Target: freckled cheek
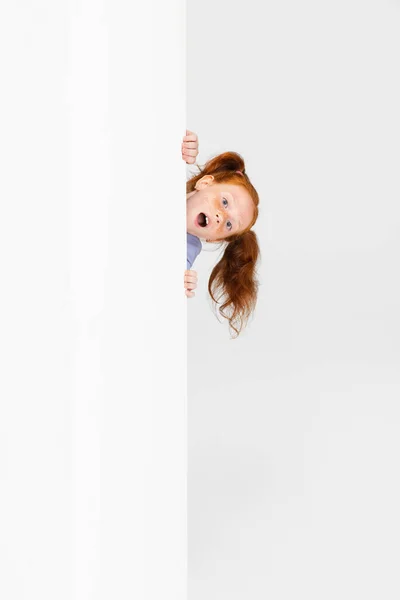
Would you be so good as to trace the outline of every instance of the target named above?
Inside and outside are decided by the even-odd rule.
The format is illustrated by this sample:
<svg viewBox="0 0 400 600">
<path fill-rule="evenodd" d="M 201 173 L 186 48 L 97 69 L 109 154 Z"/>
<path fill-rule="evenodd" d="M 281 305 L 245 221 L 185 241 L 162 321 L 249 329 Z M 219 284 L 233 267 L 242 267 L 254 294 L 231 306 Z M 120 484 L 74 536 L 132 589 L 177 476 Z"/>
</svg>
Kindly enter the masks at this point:
<svg viewBox="0 0 400 600">
<path fill-rule="evenodd" d="M 214 197 L 214 196 L 206 193 L 201 199 L 199 206 L 201 206 L 204 211 L 211 215 L 212 218 L 215 219 L 216 214 L 222 215 L 222 210 L 219 199 Z"/>
<path fill-rule="evenodd" d="M 222 208 L 220 204 L 219 199 L 213 198 L 211 198 L 209 202 L 210 207 L 211 209 L 213 217 L 214 216 L 217 214 L 221 215 L 222 213 Z"/>
</svg>

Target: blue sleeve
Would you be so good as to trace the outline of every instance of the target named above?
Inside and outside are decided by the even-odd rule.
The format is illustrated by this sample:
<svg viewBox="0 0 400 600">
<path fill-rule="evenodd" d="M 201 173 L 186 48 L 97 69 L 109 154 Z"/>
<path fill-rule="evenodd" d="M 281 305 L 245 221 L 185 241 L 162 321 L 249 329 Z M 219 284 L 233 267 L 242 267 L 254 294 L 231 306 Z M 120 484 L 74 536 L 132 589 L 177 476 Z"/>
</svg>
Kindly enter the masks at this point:
<svg viewBox="0 0 400 600">
<path fill-rule="evenodd" d="M 196 258 L 201 251 L 202 250 L 202 246 L 201 242 L 199 238 L 188 233 L 187 234 L 187 269 L 191 269 L 192 266 Z"/>
</svg>

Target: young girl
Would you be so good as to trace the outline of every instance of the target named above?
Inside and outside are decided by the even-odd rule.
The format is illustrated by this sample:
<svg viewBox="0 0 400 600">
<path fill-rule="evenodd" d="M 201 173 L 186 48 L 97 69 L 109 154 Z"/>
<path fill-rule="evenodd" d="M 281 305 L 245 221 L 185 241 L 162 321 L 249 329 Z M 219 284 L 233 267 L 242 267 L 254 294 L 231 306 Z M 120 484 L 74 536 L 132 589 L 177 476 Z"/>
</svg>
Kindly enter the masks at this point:
<svg viewBox="0 0 400 600">
<path fill-rule="evenodd" d="M 197 273 L 190 268 L 202 248 L 201 239 L 210 242 L 221 242 L 225 247 L 223 255 L 212 271 L 208 285 L 209 294 L 216 306 L 222 300 L 219 312 L 228 322 L 237 337 L 247 322 L 256 305 L 258 286 L 256 278 L 256 264 L 260 254 L 256 234 L 251 230 L 258 217 L 259 198 L 245 171 L 244 159 L 236 152 L 225 152 L 209 160 L 202 169 L 198 166 L 200 173 L 187 180 L 187 267 L 184 279 L 187 297 L 193 297 L 197 284 Z M 198 141 L 195 133 L 187 131 L 182 143 L 182 158 L 189 164 L 193 164 L 198 153 Z"/>
</svg>

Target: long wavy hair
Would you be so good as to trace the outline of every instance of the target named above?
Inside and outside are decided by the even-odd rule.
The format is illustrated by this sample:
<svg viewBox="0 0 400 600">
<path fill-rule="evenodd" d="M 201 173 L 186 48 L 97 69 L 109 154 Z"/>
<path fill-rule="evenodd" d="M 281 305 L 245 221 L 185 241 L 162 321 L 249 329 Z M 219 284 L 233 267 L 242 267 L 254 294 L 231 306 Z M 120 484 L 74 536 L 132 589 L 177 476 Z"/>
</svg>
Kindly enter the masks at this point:
<svg viewBox="0 0 400 600">
<path fill-rule="evenodd" d="M 228 320 L 230 329 L 235 334 L 231 337 L 237 338 L 255 309 L 259 284 L 256 277 L 256 264 L 261 255 L 256 234 L 251 230 L 258 217 L 259 196 L 245 171 L 245 164 L 242 156 L 234 152 L 225 152 L 209 160 L 202 168 L 198 165 L 199 173 L 188 180 L 186 184 L 187 193 L 194 191 L 196 182 L 206 175 L 212 175 L 215 183 L 228 183 L 242 186 L 248 191 L 254 203 L 254 210 L 253 219 L 247 229 L 240 233 L 227 236 L 221 241 L 220 246 L 225 245 L 223 256 L 212 270 L 208 285 L 208 290 L 215 307 L 220 303 L 219 310 L 220 315 Z M 242 174 L 236 172 L 240 170 Z"/>
</svg>

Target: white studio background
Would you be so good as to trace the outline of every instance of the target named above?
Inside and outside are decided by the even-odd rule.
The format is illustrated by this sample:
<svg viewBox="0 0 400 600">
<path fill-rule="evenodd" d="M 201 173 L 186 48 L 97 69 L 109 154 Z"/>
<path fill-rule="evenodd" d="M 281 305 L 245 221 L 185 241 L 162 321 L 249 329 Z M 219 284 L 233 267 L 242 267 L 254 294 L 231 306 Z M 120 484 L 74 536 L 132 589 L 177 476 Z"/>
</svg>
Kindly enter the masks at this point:
<svg viewBox="0 0 400 600">
<path fill-rule="evenodd" d="M 188 470 L 189 600 L 262 600 L 383 598 L 393 600 L 400 596 L 399 576 L 400 494 L 398 461 L 400 452 L 400 285 L 398 276 L 400 252 L 400 35 L 400 3 L 394 0 L 368 0 L 253 2 L 188 2 L 187 45 L 187 124 L 200 138 L 200 164 L 221 151 L 234 150 L 244 155 L 247 171 L 260 196 L 260 216 L 255 228 L 261 246 L 260 297 L 254 318 L 238 340 L 229 340 L 228 325 L 217 322 L 207 295 L 207 280 L 219 253 L 203 251 L 193 266 L 200 276 L 196 297 L 188 301 Z"/>
<path fill-rule="evenodd" d="M 185 221 L 185 166 L 181 157 L 181 141 L 186 129 L 185 96 L 185 0 L 139 4 L 121 0 L 71 0 L 67 2 L 17 0 L 0 4 L 1 90 L 0 102 L 1 199 L 0 446 L 0 597 L 5 600 L 134 600 L 182 599 L 186 598 L 186 299 L 183 287 L 186 242 Z"/>
</svg>

